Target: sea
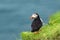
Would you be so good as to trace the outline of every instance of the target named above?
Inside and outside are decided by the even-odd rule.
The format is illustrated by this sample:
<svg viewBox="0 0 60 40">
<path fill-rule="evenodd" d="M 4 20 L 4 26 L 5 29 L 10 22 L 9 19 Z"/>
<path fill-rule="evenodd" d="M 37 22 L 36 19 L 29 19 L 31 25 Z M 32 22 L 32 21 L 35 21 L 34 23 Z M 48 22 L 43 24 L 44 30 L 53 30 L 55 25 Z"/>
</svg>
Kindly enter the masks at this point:
<svg viewBox="0 0 60 40">
<path fill-rule="evenodd" d="M 20 33 L 21 34 L 23 32 L 27 31 L 31 31 L 31 26 L 32 20 L 30 20 L 30 16 L 34 13 L 38 13 L 43 20 L 44 23 L 47 24 L 49 20 L 50 15 L 51 15 L 60 10 L 60 0 L 0 0 L 0 40 L 22 40 L 21 37 Z"/>
</svg>

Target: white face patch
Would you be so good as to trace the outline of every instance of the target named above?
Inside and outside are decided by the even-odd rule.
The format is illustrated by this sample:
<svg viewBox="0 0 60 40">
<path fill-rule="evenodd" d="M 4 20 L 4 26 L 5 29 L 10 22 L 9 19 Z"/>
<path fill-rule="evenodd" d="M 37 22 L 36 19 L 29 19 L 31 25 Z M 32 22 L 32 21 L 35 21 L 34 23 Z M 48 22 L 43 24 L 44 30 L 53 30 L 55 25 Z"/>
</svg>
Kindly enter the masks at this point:
<svg viewBox="0 0 60 40">
<path fill-rule="evenodd" d="M 33 13 L 32 18 L 36 19 L 34 18 L 37 18 L 38 15 L 34 14 Z"/>
</svg>

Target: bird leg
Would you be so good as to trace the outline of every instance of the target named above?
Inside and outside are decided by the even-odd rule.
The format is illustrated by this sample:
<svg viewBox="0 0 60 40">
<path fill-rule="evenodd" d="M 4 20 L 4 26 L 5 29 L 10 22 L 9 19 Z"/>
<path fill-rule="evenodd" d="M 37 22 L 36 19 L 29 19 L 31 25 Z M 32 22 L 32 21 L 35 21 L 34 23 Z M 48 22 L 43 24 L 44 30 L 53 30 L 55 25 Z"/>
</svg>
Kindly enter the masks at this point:
<svg viewBox="0 0 60 40">
<path fill-rule="evenodd" d="M 32 32 L 35 34 L 39 34 L 39 31 L 34 31 L 36 32 Z"/>
</svg>

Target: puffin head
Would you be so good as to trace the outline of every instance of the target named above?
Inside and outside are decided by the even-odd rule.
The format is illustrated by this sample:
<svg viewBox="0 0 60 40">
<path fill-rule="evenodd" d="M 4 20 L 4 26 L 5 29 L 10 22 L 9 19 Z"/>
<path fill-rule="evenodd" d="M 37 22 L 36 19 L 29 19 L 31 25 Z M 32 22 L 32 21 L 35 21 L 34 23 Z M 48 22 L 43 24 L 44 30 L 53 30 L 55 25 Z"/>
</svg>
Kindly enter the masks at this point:
<svg viewBox="0 0 60 40">
<path fill-rule="evenodd" d="M 34 13 L 34 15 L 33 13 L 31 17 L 29 18 L 34 19 L 35 19 L 39 17 L 38 13 Z"/>
</svg>

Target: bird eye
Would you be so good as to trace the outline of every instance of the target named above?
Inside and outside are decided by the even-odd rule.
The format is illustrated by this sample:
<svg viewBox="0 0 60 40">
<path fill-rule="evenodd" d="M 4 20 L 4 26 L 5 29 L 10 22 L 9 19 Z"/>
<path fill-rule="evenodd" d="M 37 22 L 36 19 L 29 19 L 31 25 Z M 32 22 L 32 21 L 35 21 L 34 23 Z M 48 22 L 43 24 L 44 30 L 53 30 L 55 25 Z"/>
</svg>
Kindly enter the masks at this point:
<svg viewBox="0 0 60 40">
<path fill-rule="evenodd" d="M 37 18 L 38 15 L 34 14 L 32 16 L 33 18 Z"/>
</svg>

